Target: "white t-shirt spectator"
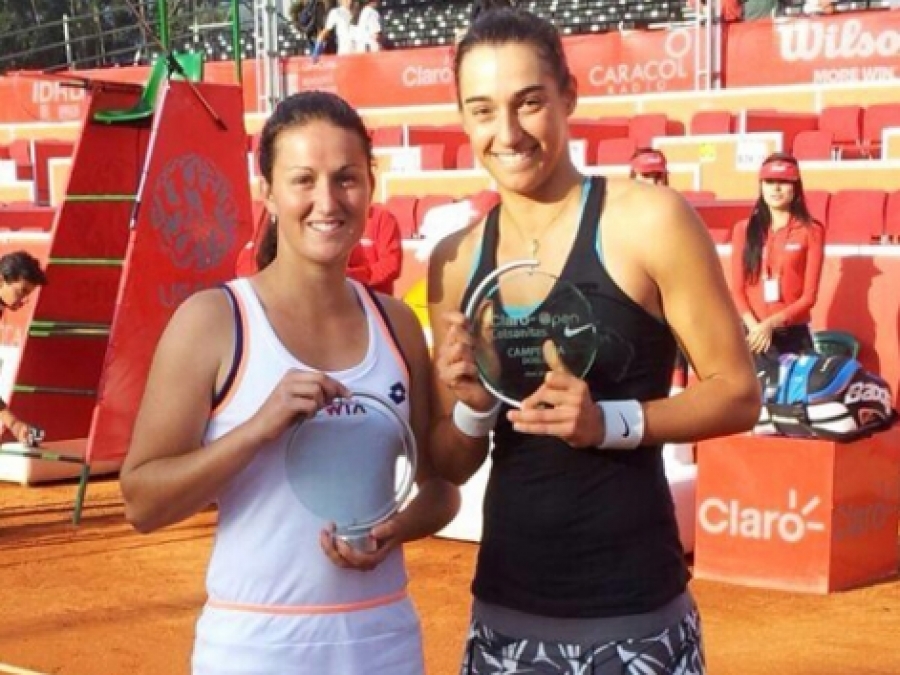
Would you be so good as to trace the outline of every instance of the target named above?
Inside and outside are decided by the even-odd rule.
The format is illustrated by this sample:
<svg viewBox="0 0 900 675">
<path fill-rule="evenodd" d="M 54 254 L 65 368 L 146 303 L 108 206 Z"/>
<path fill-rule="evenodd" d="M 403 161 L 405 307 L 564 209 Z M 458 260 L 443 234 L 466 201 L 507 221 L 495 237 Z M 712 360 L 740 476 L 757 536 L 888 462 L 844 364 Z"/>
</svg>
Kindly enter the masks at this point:
<svg viewBox="0 0 900 675">
<path fill-rule="evenodd" d="M 334 7 L 329 12 L 326 18 L 325 30 L 335 30 L 337 45 L 337 54 L 348 54 L 356 51 L 354 42 L 352 26 L 352 14 L 349 9 L 342 7 Z"/>
<path fill-rule="evenodd" d="M 374 52 L 380 50 L 379 36 L 382 30 L 381 18 L 380 14 L 376 8 L 370 5 L 366 5 L 360 12 L 358 22 L 358 45 L 359 51 L 363 52 L 370 51 Z"/>
</svg>

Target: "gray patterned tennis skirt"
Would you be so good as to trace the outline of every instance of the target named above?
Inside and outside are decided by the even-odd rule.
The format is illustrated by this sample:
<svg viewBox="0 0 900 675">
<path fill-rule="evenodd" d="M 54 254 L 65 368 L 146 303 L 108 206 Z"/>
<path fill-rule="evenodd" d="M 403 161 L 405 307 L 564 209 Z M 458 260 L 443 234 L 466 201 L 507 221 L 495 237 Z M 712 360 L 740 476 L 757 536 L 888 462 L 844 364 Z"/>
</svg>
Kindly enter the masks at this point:
<svg viewBox="0 0 900 675">
<path fill-rule="evenodd" d="M 471 623 L 460 675 L 705 675 L 699 612 L 694 608 L 679 622 L 654 635 L 590 646 L 509 637 L 496 632 L 475 620 Z"/>
</svg>

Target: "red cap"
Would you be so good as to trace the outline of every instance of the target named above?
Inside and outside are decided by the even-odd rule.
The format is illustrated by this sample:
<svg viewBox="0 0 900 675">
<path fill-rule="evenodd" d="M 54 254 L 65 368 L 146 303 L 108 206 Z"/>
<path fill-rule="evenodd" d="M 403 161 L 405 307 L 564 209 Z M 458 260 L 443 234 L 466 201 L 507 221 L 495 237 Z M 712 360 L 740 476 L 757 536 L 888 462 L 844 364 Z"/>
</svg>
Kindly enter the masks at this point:
<svg viewBox="0 0 900 675">
<path fill-rule="evenodd" d="M 774 160 L 763 164 L 760 170 L 760 180 L 771 180 L 790 181 L 795 182 L 800 180 L 800 174 L 798 166 L 794 163 L 783 160 Z"/>
<path fill-rule="evenodd" d="M 665 173 L 667 169 L 666 157 L 660 151 L 651 151 L 639 154 L 631 160 L 631 168 L 635 173 L 640 174 Z"/>
</svg>

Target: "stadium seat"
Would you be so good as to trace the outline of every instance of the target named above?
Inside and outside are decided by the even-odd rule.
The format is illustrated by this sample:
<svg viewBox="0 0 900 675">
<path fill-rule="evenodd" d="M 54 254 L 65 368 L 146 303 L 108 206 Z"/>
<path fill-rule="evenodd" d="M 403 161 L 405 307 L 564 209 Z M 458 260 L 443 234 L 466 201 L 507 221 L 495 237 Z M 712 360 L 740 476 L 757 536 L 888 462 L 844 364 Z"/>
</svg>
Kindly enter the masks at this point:
<svg viewBox="0 0 900 675">
<path fill-rule="evenodd" d="M 470 144 L 462 144 L 457 148 L 456 163 L 456 169 L 471 169 L 475 168 L 475 161 L 473 151 Z"/>
<path fill-rule="evenodd" d="M 828 208 L 831 197 L 831 193 L 826 190 L 804 190 L 804 196 L 808 209 L 813 218 L 823 225 L 827 227 L 828 221 Z"/>
<path fill-rule="evenodd" d="M 377 127 L 373 129 L 371 133 L 372 141 L 374 147 L 402 147 L 404 144 L 404 131 L 402 126 L 387 126 L 383 127 Z"/>
<path fill-rule="evenodd" d="M 416 219 L 416 207 L 418 200 L 417 196 L 403 195 L 392 195 L 387 200 L 385 205 L 397 219 L 402 239 L 409 239 L 416 238 L 418 226 Z"/>
<path fill-rule="evenodd" d="M 832 132 L 819 130 L 806 130 L 798 133 L 794 139 L 792 149 L 792 153 L 796 159 L 801 161 L 812 160 L 831 160 L 833 156 L 834 136 Z"/>
<path fill-rule="evenodd" d="M 900 103 L 871 104 L 863 113 L 863 133 L 862 137 L 864 150 L 868 156 L 877 158 L 881 156 L 881 142 L 882 132 L 889 127 L 895 127 L 900 128 Z"/>
<path fill-rule="evenodd" d="M 445 164 L 445 145 L 434 143 L 419 145 L 421 154 L 421 170 L 442 170 L 448 168 Z"/>
<path fill-rule="evenodd" d="M 881 190 L 855 189 L 857 190 L 841 190 L 832 194 L 828 210 L 828 223 L 826 231 L 826 244 L 869 244 L 880 239 L 884 231 L 887 194 Z"/>
<path fill-rule="evenodd" d="M 707 190 L 681 190 L 680 193 L 689 203 L 698 203 L 715 201 L 716 197 L 715 192 Z"/>
<path fill-rule="evenodd" d="M 101 110 L 94 114 L 94 121 L 107 124 L 125 123 L 144 120 L 149 118 L 153 115 L 161 86 L 166 79 L 185 79 L 189 81 L 202 81 L 204 59 L 203 54 L 192 52 L 171 54 L 182 72 L 174 71 L 166 56 L 161 56 L 155 61 L 138 102 L 131 108 L 123 110 Z"/>
<path fill-rule="evenodd" d="M 900 244 L 900 190 L 890 193 L 887 202 L 886 209 L 884 233 L 890 243 Z"/>
<path fill-rule="evenodd" d="M 735 120 L 734 116 L 730 111 L 708 110 L 701 110 L 693 114 L 689 127 L 691 135 L 705 135 L 730 134 L 735 132 Z"/>
<path fill-rule="evenodd" d="M 815 331 L 813 335 L 814 349 L 820 354 L 827 356 L 846 356 L 856 359 L 858 357 L 860 346 L 858 339 L 848 332 L 832 330 Z"/>
<path fill-rule="evenodd" d="M 833 136 L 833 142 L 839 157 L 851 158 L 860 156 L 862 130 L 863 108 L 857 105 L 849 105 L 845 106 L 831 106 L 823 108 L 819 116 L 819 130 L 831 132 Z"/>
<path fill-rule="evenodd" d="M 676 135 L 683 135 L 684 129 L 683 124 L 675 120 L 670 120 L 664 113 L 645 113 L 632 116 L 629 122 L 629 129 L 628 136 L 635 141 L 638 147 L 650 147 L 655 138 Z"/>
<path fill-rule="evenodd" d="M 614 138 L 597 141 L 597 151 L 596 164 L 601 166 L 608 165 L 627 165 L 638 146 L 636 142 L 633 138 Z"/>
<path fill-rule="evenodd" d="M 22 181 L 28 181 L 33 180 L 34 174 L 31 139 L 26 138 L 18 138 L 12 140 L 8 147 L 10 158 L 15 162 L 16 168 L 16 179 Z"/>
</svg>

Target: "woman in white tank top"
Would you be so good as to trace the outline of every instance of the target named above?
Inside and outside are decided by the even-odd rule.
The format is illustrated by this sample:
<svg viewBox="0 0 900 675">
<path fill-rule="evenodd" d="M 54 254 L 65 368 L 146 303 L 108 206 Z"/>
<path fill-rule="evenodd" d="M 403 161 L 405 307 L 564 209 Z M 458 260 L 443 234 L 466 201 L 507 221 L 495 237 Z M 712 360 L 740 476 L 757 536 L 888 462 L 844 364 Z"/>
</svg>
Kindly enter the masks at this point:
<svg viewBox="0 0 900 675">
<path fill-rule="evenodd" d="M 193 675 L 422 674 L 423 664 L 420 624 L 407 594 L 401 543 L 429 535 L 450 522 L 458 507 L 458 490 L 433 472 L 425 432 L 429 417 L 428 354 L 416 316 L 400 300 L 372 294 L 345 276 L 347 260 L 362 233 L 374 186 L 370 137 L 357 113 L 339 97 L 319 91 L 293 95 L 280 104 L 262 131 L 260 147 L 265 202 L 273 221 L 260 248 L 258 274 L 192 296 L 176 311 L 159 342 L 121 477 L 127 519 L 144 533 L 184 520 L 214 502 L 218 505 L 217 535 L 207 576 L 208 602 L 198 623 L 192 663 Z M 408 420 L 418 443 L 417 492 L 404 509 L 372 530 L 376 550 L 363 553 L 335 537 L 289 488 L 285 458 L 287 440 L 294 424 L 358 390 L 391 392 L 396 411 Z"/>
</svg>

